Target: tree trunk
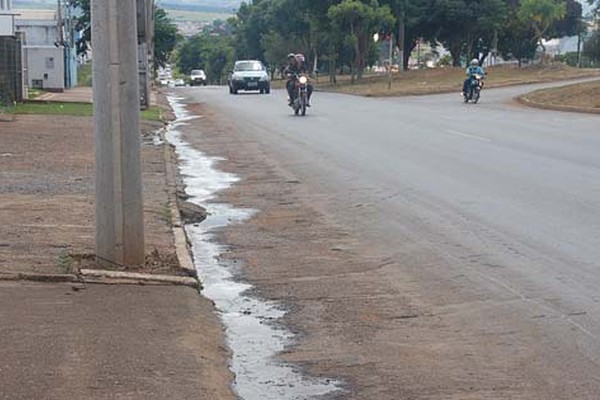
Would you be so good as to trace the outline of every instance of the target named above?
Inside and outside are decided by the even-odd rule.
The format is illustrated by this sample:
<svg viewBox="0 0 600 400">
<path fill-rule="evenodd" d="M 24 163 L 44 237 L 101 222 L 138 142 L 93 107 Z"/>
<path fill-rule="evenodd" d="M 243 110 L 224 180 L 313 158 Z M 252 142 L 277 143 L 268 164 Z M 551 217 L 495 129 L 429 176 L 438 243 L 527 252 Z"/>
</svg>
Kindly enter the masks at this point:
<svg viewBox="0 0 600 400">
<path fill-rule="evenodd" d="M 330 83 L 337 84 L 336 73 L 336 69 L 337 69 L 335 57 L 331 57 L 329 62 L 330 78 L 329 76 Z"/>
<path fill-rule="evenodd" d="M 417 42 L 413 40 L 408 43 L 405 43 L 404 59 L 403 62 L 405 71 L 406 69 L 407 71 L 412 52 L 416 46 Z"/>
<path fill-rule="evenodd" d="M 538 46 L 542 48 L 541 59 L 541 64 L 544 65 L 545 63 L 546 49 L 542 42 L 542 41 L 541 37 L 538 42 Z"/>
<path fill-rule="evenodd" d="M 460 67 L 461 65 L 460 60 L 461 52 L 461 48 L 460 43 L 456 44 L 457 43 L 450 45 L 450 51 L 452 59 L 452 63 L 453 67 Z"/>
</svg>

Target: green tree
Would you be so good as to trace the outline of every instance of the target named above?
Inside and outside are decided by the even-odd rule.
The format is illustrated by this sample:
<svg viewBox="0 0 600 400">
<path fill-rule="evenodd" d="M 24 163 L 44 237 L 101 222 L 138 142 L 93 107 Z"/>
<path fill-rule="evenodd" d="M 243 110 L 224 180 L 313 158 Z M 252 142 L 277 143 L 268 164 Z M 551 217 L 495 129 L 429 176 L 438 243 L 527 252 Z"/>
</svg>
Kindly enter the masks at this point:
<svg viewBox="0 0 600 400">
<path fill-rule="evenodd" d="M 392 9 L 396 13 L 396 17 L 399 23 L 395 41 L 399 42 L 403 36 L 404 59 L 403 64 L 404 68 L 408 67 L 410 56 L 420 40 L 428 41 L 432 43 L 436 43 L 439 27 L 438 23 L 432 19 L 436 5 L 435 1 L 421 0 L 388 0 Z"/>
<path fill-rule="evenodd" d="M 435 36 L 451 53 L 454 66 L 459 66 L 461 57 L 472 58 L 479 58 L 480 53 L 487 54 L 492 47 L 497 33 L 505 23 L 507 13 L 506 4 L 501 0 L 438 0 L 431 14 L 431 22 L 440 28 Z"/>
<path fill-rule="evenodd" d="M 595 66 L 598 66 L 600 63 L 600 31 L 595 31 L 589 39 L 585 42 L 583 50 L 583 55 L 593 61 Z"/>
<path fill-rule="evenodd" d="M 70 6 L 79 9 L 82 13 L 75 20 L 75 29 L 83 34 L 81 36 L 76 42 L 77 54 L 80 55 L 85 54 L 89 49 L 89 43 L 91 43 L 91 19 L 90 0 L 70 0 L 68 4 Z"/>
<path fill-rule="evenodd" d="M 565 7 L 565 12 L 562 18 L 556 20 L 549 31 L 549 34 L 555 37 L 570 36 L 574 36 L 579 34 L 585 32 L 586 28 L 585 24 L 583 22 L 583 6 L 576 0 L 563 0 Z"/>
<path fill-rule="evenodd" d="M 533 59 L 538 44 L 532 40 L 535 34 L 532 27 L 526 22 L 520 20 L 517 16 L 518 6 L 518 1 L 508 5 L 508 16 L 505 27 L 499 31 L 498 44 L 498 49 L 505 59 L 517 59 L 520 67 L 523 59 Z"/>
<path fill-rule="evenodd" d="M 352 82 L 356 76 L 361 80 L 370 53 L 374 45 L 373 40 L 374 33 L 384 30 L 389 30 L 396 23 L 388 5 L 380 6 L 377 0 L 373 0 L 368 3 L 364 3 L 357 0 L 343 0 L 341 3 L 330 7 L 328 14 L 335 31 L 344 36 L 344 43 L 351 46 L 354 52 L 354 58 L 352 72 Z"/>
<path fill-rule="evenodd" d="M 534 43 L 545 51 L 542 41 L 552 27 L 555 22 L 563 18 L 566 13 L 566 4 L 560 0 L 522 0 L 517 11 L 517 17 L 520 22 L 531 27 L 534 33 L 532 41 Z"/>
<path fill-rule="evenodd" d="M 167 64 L 170 56 L 180 39 L 178 34 L 176 25 L 169 19 L 165 10 L 157 7 L 155 11 L 154 40 L 154 68 L 163 67 Z"/>
<path fill-rule="evenodd" d="M 264 49 L 264 57 L 270 68 L 271 76 L 273 78 L 278 67 L 281 67 L 286 56 L 290 51 L 288 41 L 279 33 L 273 30 L 268 33 L 262 35 L 261 44 Z"/>
<path fill-rule="evenodd" d="M 166 11 L 160 7 L 155 7 L 154 42 L 154 67 L 155 69 L 166 64 L 170 55 L 180 38 L 177 33 L 177 28 L 168 17 Z M 91 19 L 90 0 L 69 0 L 68 5 L 77 8 L 81 11 L 81 15 L 76 18 L 76 29 L 82 32 L 82 37 L 76 42 L 77 52 L 79 55 L 84 54 L 89 50 L 89 45 L 92 39 L 91 34 Z"/>
<path fill-rule="evenodd" d="M 226 67 L 233 62 L 234 54 L 234 47 L 232 41 L 232 37 L 225 35 L 202 33 L 189 39 L 182 44 L 177 52 L 177 66 L 181 72 L 188 74 L 194 69 L 201 69 L 205 70 L 209 81 L 215 83 L 221 83 L 226 72 Z"/>
</svg>

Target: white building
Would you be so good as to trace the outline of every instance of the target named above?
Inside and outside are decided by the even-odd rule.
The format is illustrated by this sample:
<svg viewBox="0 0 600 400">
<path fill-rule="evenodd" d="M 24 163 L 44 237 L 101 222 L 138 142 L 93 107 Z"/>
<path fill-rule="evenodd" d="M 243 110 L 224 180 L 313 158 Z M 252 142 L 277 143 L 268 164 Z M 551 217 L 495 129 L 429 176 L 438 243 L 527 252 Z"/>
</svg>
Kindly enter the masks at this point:
<svg viewBox="0 0 600 400">
<path fill-rule="evenodd" d="M 0 36 L 14 36 L 15 32 L 15 28 L 14 23 L 15 14 L 12 10 L 12 0 L 0 0 Z"/>
<path fill-rule="evenodd" d="M 21 10 L 15 21 L 15 28 L 17 32 L 22 32 L 24 36 L 24 43 L 23 48 L 27 85 L 32 88 L 36 88 L 51 91 L 63 91 L 65 87 L 65 51 L 60 34 L 58 17 L 56 11 L 36 10 Z"/>
</svg>

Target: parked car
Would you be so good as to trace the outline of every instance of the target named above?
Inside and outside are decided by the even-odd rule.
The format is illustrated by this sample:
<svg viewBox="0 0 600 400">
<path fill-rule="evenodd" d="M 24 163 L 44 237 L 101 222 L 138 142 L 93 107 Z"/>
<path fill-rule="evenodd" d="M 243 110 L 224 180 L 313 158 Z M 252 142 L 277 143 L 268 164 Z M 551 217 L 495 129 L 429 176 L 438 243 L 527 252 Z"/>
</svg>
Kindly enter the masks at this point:
<svg viewBox="0 0 600 400">
<path fill-rule="evenodd" d="M 197 86 L 202 85 L 206 86 L 207 82 L 207 78 L 205 72 L 202 70 L 192 70 L 190 76 L 190 85 L 193 86 Z"/>
<path fill-rule="evenodd" d="M 185 81 L 183 79 L 179 78 L 175 80 L 174 83 L 176 87 L 181 87 L 185 86 Z"/>
<path fill-rule="evenodd" d="M 230 94 L 237 94 L 239 90 L 252 91 L 260 91 L 261 94 L 270 93 L 270 77 L 267 69 L 261 61 L 253 60 L 240 60 L 235 62 L 233 70 L 230 73 L 228 79 L 228 83 Z"/>
</svg>

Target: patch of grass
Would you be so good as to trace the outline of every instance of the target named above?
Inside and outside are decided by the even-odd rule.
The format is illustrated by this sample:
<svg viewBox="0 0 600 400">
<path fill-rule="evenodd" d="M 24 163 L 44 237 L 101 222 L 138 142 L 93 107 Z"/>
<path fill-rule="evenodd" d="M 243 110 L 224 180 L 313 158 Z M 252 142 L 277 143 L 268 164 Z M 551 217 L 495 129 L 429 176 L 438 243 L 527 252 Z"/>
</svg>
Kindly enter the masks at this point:
<svg viewBox="0 0 600 400">
<path fill-rule="evenodd" d="M 25 102 L 27 103 L 17 104 L 14 109 L 14 113 L 19 114 L 59 115 L 82 116 L 93 116 L 93 105 L 90 103 L 64 102 Z M 154 106 L 147 110 L 141 111 L 141 118 L 150 121 L 162 121 L 162 112 L 160 107 Z"/>
<path fill-rule="evenodd" d="M 89 103 L 52 102 L 25 102 L 27 103 L 17 104 L 15 108 L 15 114 L 30 114 L 53 115 L 89 116 L 93 116 L 93 105 Z"/>
<path fill-rule="evenodd" d="M 172 227 L 173 223 L 173 216 L 172 209 L 169 204 L 170 203 L 164 203 L 160 208 L 158 211 L 159 219 L 165 223 L 170 227 Z"/>
<path fill-rule="evenodd" d="M 90 62 L 84 65 L 80 65 L 78 68 L 78 86 L 87 87 L 92 87 L 92 63 Z"/>
<path fill-rule="evenodd" d="M 419 95 L 442 93 L 461 92 L 466 69 L 460 68 L 438 68 L 436 69 L 412 70 L 401 73 L 393 74 L 392 89 L 388 89 L 388 80 L 386 76 L 367 76 L 362 80 L 351 84 L 349 76 L 339 76 L 337 86 L 328 82 L 327 76 L 320 77 L 318 87 L 325 90 L 372 97 Z M 536 66 L 521 68 L 513 66 L 503 66 L 486 68 L 487 75 L 485 84 L 487 88 L 555 81 L 600 75 L 600 69 L 579 69 L 560 64 L 553 64 L 545 66 Z"/>
<path fill-rule="evenodd" d="M 0 122 L 10 122 L 14 120 L 14 107 L 10 106 L 5 106 L 0 104 Z"/>
<path fill-rule="evenodd" d="M 45 92 L 39 89 L 31 88 L 28 91 L 28 99 L 34 99 L 47 92 Z"/>
<path fill-rule="evenodd" d="M 66 274 L 72 274 L 74 271 L 74 260 L 71 256 L 66 250 L 62 250 L 59 254 L 55 259 L 55 264 Z"/>
<path fill-rule="evenodd" d="M 163 120 L 163 116 L 162 109 L 157 106 L 153 106 L 146 110 L 141 111 L 141 118 L 148 121 L 155 121 L 160 122 Z"/>
</svg>

